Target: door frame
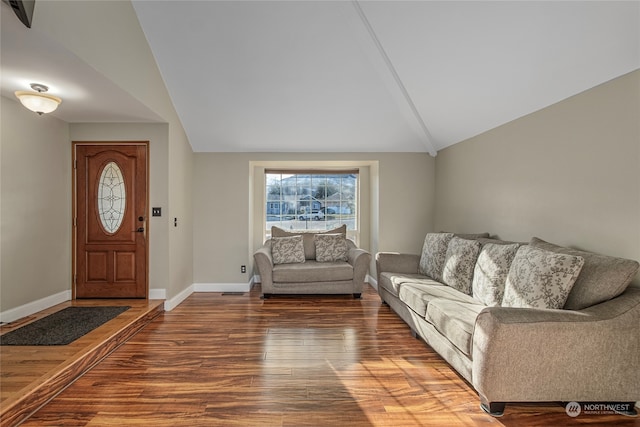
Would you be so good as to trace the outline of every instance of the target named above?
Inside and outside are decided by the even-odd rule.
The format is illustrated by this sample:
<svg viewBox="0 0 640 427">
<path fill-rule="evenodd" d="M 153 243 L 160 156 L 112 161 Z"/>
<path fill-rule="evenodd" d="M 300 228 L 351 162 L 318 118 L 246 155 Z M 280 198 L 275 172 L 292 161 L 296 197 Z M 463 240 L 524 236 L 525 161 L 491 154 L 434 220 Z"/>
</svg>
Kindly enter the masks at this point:
<svg viewBox="0 0 640 427">
<path fill-rule="evenodd" d="M 146 146 L 146 184 L 145 217 L 146 237 L 145 250 L 146 272 L 145 277 L 146 299 L 149 299 L 149 252 L 150 222 L 149 218 L 150 170 L 150 146 L 149 141 L 72 141 L 71 153 L 72 159 L 72 216 L 71 220 L 72 224 L 72 273 L 71 282 L 72 294 L 71 299 L 76 301 L 77 257 L 77 168 L 76 147 L 81 146 Z"/>
</svg>

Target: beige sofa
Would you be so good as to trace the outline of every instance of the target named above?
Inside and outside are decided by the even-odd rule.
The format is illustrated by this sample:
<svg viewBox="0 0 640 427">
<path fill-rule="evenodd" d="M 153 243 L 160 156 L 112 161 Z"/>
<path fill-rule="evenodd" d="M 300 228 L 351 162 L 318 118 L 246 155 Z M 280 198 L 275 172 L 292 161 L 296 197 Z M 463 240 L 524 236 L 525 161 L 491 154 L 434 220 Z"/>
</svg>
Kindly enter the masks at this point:
<svg viewBox="0 0 640 427">
<path fill-rule="evenodd" d="M 275 294 L 352 294 L 354 298 L 360 298 L 371 261 L 370 252 L 357 248 L 354 242 L 346 238 L 346 225 L 336 229 L 325 231 L 286 231 L 276 227 L 272 227 L 272 237 L 259 249 L 253 255 L 259 274 L 264 298 L 268 298 Z M 280 246 L 283 254 L 278 261 Z"/>
<path fill-rule="evenodd" d="M 561 247 L 533 237 L 528 245 L 483 238 L 464 239 L 448 233 L 427 234 L 422 254 L 377 253 L 376 257 L 378 288 L 381 298 L 410 326 L 411 330 L 435 350 L 477 390 L 483 410 L 495 416 L 501 416 L 507 402 L 623 402 L 630 413 L 635 413 L 633 402 L 640 399 L 640 289 L 629 285 L 638 270 L 638 262 Z"/>
</svg>

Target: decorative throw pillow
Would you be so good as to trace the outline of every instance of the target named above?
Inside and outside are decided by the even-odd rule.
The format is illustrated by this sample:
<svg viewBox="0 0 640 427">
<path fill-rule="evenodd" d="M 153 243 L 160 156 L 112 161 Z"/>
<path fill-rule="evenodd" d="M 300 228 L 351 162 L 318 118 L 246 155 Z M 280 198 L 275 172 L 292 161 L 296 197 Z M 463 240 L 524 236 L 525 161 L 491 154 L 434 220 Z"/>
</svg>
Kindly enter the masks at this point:
<svg viewBox="0 0 640 427">
<path fill-rule="evenodd" d="M 346 237 L 346 223 L 334 229 L 325 231 L 315 230 L 292 230 L 288 231 L 272 225 L 271 232 L 271 237 L 287 237 L 299 235 L 303 235 L 303 242 L 305 254 L 305 259 L 311 260 L 316 258 L 314 234 L 341 234 Z"/>
<path fill-rule="evenodd" d="M 472 293 L 473 297 L 487 306 L 500 306 L 502 301 L 507 277 L 512 262 L 520 245 L 518 244 L 501 244 L 487 243 L 483 247 L 478 257 L 474 270 L 472 285 Z"/>
<path fill-rule="evenodd" d="M 453 238 L 454 234 L 452 233 L 428 233 L 425 238 L 419 264 L 419 273 L 430 277 L 433 279 L 440 281 L 442 280 L 442 272 L 449 242 Z"/>
<path fill-rule="evenodd" d="M 593 253 L 571 248 L 564 247 L 533 237 L 529 245 L 553 252 L 583 257 L 585 261 L 583 268 L 566 301 L 564 308 L 574 310 L 579 310 L 611 299 L 619 295 L 624 291 L 635 276 L 640 266 L 637 261 Z"/>
<path fill-rule="evenodd" d="M 305 258 L 303 242 L 303 237 L 300 235 L 297 236 L 283 237 L 272 238 L 272 255 L 274 264 L 301 263 L 305 262 Z"/>
<path fill-rule="evenodd" d="M 502 306 L 511 307 L 562 309 L 584 263 L 583 257 L 555 253 L 529 246 L 522 246 L 518 250 L 512 263 L 507 278 Z"/>
<path fill-rule="evenodd" d="M 316 253 L 316 261 L 322 262 L 347 261 L 347 245 L 346 238 L 341 234 L 317 234 L 314 236 Z"/>
<path fill-rule="evenodd" d="M 481 244 L 475 240 L 469 240 L 457 237 L 453 237 L 450 241 L 446 253 L 444 266 L 442 271 L 443 281 L 445 284 L 458 290 L 466 294 L 471 295 L 472 291 L 472 281 L 475 264 L 481 249 Z"/>
</svg>

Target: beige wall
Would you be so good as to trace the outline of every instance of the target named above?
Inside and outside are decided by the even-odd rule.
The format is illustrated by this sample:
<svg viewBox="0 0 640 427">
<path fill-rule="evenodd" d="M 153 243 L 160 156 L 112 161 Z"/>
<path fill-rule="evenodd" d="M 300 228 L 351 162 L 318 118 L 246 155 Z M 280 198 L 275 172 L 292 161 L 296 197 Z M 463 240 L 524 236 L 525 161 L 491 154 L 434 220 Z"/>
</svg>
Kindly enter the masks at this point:
<svg viewBox="0 0 640 427">
<path fill-rule="evenodd" d="M 191 197 L 193 152 L 165 87 L 131 2 L 43 2 L 37 7 L 38 30 L 67 48 L 163 118 L 164 124 L 82 124 L 64 125 L 67 132 L 63 154 L 65 162 L 60 162 L 58 166 L 67 173 L 66 196 L 70 201 L 70 140 L 120 140 L 137 139 L 150 141 L 150 201 L 152 205 L 163 207 L 163 218 L 150 218 L 150 290 L 166 290 L 166 297 L 170 299 L 189 289 L 193 281 L 192 201 Z M 2 297 L 2 308 L 14 308 L 17 304 Z M 61 265 L 70 270 L 70 249 L 63 252 L 69 258 Z M 180 227 L 172 227 L 171 217 L 180 217 Z M 23 302 L 28 303 L 39 298 L 38 294 Z M 58 227 L 67 227 L 68 222 L 66 218 Z M 5 132 L 5 118 L 3 114 L 3 135 Z M 52 292 L 44 291 L 43 296 L 50 296 Z M 70 211 L 70 202 L 63 205 Z M 13 288 L 9 293 L 13 299 Z M 5 222 L 3 217 L 2 224 L 4 230 Z M 70 230 L 66 238 L 70 240 Z M 51 156 L 42 160 L 56 158 Z"/>
<path fill-rule="evenodd" d="M 163 226 L 174 217 L 178 218 L 179 226 L 174 228 L 172 220 L 166 235 L 166 247 L 159 249 L 163 254 L 151 261 L 152 264 L 164 262 L 150 284 L 151 289 L 166 285 L 166 297 L 170 299 L 187 290 L 193 282 L 192 255 L 193 246 L 191 189 L 193 153 L 190 144 L 164 84 L 163 80 L 131 3 L 126 1 L 73 1 L 69 2 L 41 2 L 38 6 L 38 29 L 67 48 L 164 119 L 166 146 L 166 162 L 161 168 L 152 163 L 152 170 L 161 177 L 152 177 L 151 192 L 166 192 L 166 204 L 161 222 Z M 118 131 L 115 124 L 107 133 L 95 125 L 96 133 L 81 127 L 85 139 L 100 139 L 112 132 L 125 140 L 135 134 L 144 139 L 150 139 L 141 132 Z M 154 245 L 165 236 L 160 236 Z M 152 226 L 158 222 L 154 218 Z M 152 162 L 154 149 L 152 145 Z"/>
<path fill-rule="evenodd" d="M 37 31 L 56 41 L 140 101 L 167 121 L 181 127 L 165 85 L 134 9 L 130 1 L 38 1 L 34 15 L 34 23 L 37 23 Z"/>
<path fill-rule="evenodd" d="M 164 208 L 162 217 L 149 217 L 149 286 L 151 292 L 160 291 L 170 299 L 187 289 L 193 283 L 192 274 L 192 202 L 191 198 L 193 153 L 188 145 L 177 143 L 170 163 L 168 124 L 104 123 L 67 124 L 50 116 L 38 116 L 22 107 L 18 102 L 2 97 L 1 172 L 1 192 L 0 311 L 4 312 L 71 289 L 71 141 L 149 141 L 150 159 L 149 207 L 158 206 Z M 173 227 L 174 216 L 180 217 L 179 227 Z M 173 189 L 169 184 L 169 176 L 174 176 Z M 170 190 L 179 195 L 170 200 Z"/>
<path fill-rule="evenodd" d="M 27 110 L 16 100 L 1 97 L 0 172 L 1 227 L 0 234 L 0 311 L 6 311 L 71 289 L 71 153 L 68 124 L 50 116 L 39 116 Z"/>
<path fill-rule="evenodd" d="M 640 71 L 636 71 L 441 151 L 436 158 L 436 205 L 435 228 L 459 231 L 487 231 L 504 239 L 527 241 L 534 236 L 556 243 L 601 253 L 640 260 Z"/>
<path fill-rule="evenodd" d="M 162 117 L 165 124 L 66 124 L 51 117 L 36 117 L 11 100 L 2 99 L 2 243 L 0 253 L 2 310 L 69 288 L 70 264 L 70 140 L 142 139 L 151 141 L 151 205 L 163 207 L 163 218 L 151 218 L 151 289 L 166 289 L 169 300 L 187 290 L 192 283 L 247 283 L 250 276 L 239 273 L 239 265 L 252 266 L 252 254 L 262 238 L 261 215 L 264 199 L 258 190 L 261 164 L 279 161 L 331 162 L 340 161 L 361 164 L 366 172 L 366 194 L 362 194 L 363 217 L 361 243 L 373 253 L 380 251 L 419 252 L 425 234 L 431 230 L 488 231 L 505 239 L 528 240 L 533 234 L 548 240 L 608 254 L 640 259 L 640 135 L 639 71 L 606 84 L 441 151 L 435 159 L 424 153 L 315 153 L 192 153 L 191 147 L 169 97 L 130 2 L 94 2 L 42 2 L 39 6 L 38 29 L 63 45 Z M 49 264 L 53 279 L 42 285 L 23 288 L 15 284 L 15 278 L 35 273 L 11 257 L 24 258 L 28 252 L 41 256 L 48 246 L 15 242 L 19 237 L 32 236 L 34 230 L 69 250 L 57 251 L 61 262 Z M 55 222 L 55 230 L 18 221 L 43 212 L 44 203 L 53 200 L 57 204 L 47 219 Z M 64 187 L 59 181 L 47 182 L 43 191 L 37 178 L 65 175 Z M 41 148 L 47 155 L 24 160 Z"/>
<path fill-rule="evenodd" d="M 262 172 L 265 166 L 289 165 L 293 162 L 303 162 L 307 165 L 326 166 L 327 163 L 362 167 L 362 176 L 360 200 L 362 210 L 361 246 L 374 253 L 381 250 L 419 252 L 426 232 L 432 231 L 435 163 L 433 158 L 423 153 L 316 153 L 312 154 L 292 153 L 197 153 L 195 157 L 193 197 L 194 205 L 194 283 L 248 283 L 250 275 L 240 273 L 239 265 L 247 265 L 250 273 L 253 265 L 252 254 L 262 242 L 264 194 Z"/>
<path fill-rule="evenodd" d="M 434 231 L 435 189 L 435 169 L 436 159 L 425 153 L 386 153 L 380 155 L 378 180 L 374 183 L 378 186 L 378 211 L 372 213 L 378 216 L 378 251 L 392 251 L 410 253 L 420 253 L 426 232 Z"/>
<path fill-rule="evenodd" d="M 194 244 L 193 237 L 194 233 L 193 224 L 194 219 L 193 206 L 193 183 L 194 154 L 181 125 L 170 124 L 169 129 L 169 153 L 168 182 L 169 208 L 167 214 L 170 222 L 169 231 L 169 286 L 167 290 L 167 299 L 170 299 L 188 290 L 194 282 L 193 275 L 193 258 Z M 174 226 L 173 218 L 177 218 L 177 226 Z"/>
</svg>

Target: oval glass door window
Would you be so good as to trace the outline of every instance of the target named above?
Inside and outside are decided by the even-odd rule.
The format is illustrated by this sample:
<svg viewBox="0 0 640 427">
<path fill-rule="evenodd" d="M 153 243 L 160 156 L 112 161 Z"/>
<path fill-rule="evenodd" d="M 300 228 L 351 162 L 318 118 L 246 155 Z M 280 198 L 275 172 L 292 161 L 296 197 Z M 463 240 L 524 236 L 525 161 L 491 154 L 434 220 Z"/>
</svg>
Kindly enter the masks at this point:
<svg viewBox="0 0 640 427">
<path fill-rule="evenodd" d="M 111 234 L 115 233 L 121 225 L 124 217 L 126 202 L 126 193 L 124 180 L 121 169 L 115 162 L 110 162 L 104 168 L 101 174 L 98 184 L 98 212 L 102 225 L 107 232 Z"/>
</svg>

